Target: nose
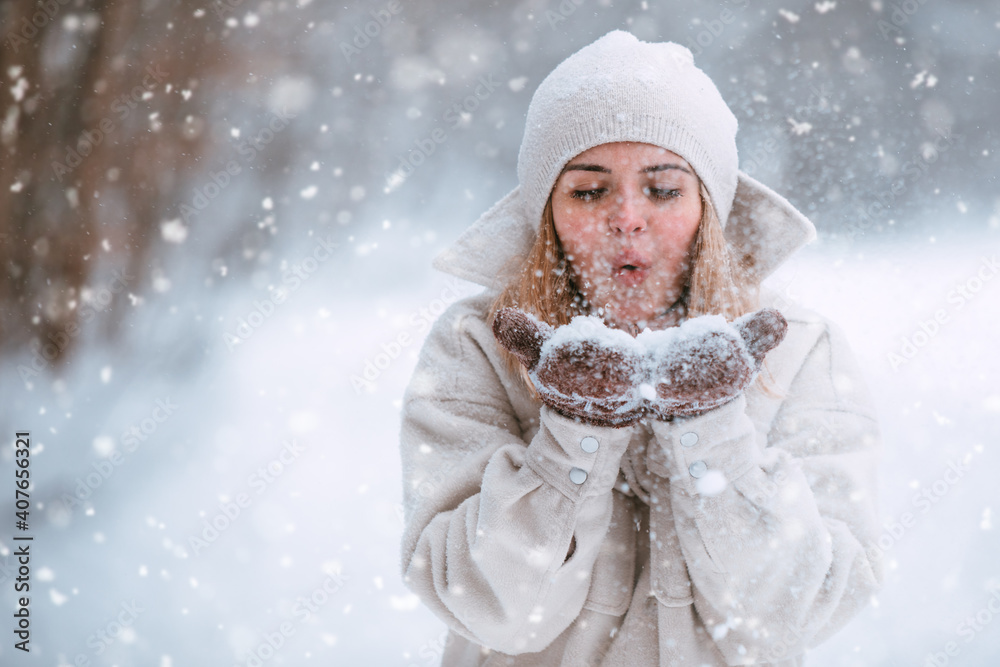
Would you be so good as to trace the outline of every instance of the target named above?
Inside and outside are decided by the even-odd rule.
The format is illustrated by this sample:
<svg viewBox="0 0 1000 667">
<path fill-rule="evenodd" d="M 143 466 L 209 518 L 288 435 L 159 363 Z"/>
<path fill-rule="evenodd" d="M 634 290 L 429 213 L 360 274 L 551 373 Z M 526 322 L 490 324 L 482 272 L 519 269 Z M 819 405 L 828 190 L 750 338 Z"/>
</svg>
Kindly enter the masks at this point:
<svg viewBox="0 0 1000 667">
<path fill-rule="evenodd" d="M 610 218 L 610 230 L 625 233 L 640 232 L 646 229 L 646 220 L 638 197 L 631 193 L 615 194 L 615 205 Z"/>
</svg>

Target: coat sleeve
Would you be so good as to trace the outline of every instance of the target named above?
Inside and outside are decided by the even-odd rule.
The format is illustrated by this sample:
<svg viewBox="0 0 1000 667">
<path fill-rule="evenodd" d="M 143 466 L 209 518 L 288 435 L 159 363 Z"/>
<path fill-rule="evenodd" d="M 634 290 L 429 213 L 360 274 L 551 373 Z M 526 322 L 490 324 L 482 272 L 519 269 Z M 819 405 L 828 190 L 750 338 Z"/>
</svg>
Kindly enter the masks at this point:
<svg viewBox="0 0 1000 667">
<path fill-rule="evenodd" d="M 429 334 L 404 397 L 400 437 L 405 524 L 401 547 L 401 572 L 406 586 L 454 631 L 477 643 L 510 655 L 543 650 L 576 619 L 587 597 L 593 568 L 612 516 L 612 489 L 633 429 L 594 426 L 574 421 L 542 406 L 536 435 L 526 443 L 507 393 L 484 348 L 495 344 L 478 317 L 457 317 L 446 311 Z"/>
<path fill-rule="evenodd" d="M 867 386 L 843 333 L 830 321 L 796 374 L 766 436 L 758 433 L 746 411 L 747 395 L 700 415 L 652 424 L 663 463 L 654 473 L 669 476 L 674 522 L 692 584 L 695 608 L 730 666 L 787 659 L 821 643 L 857 615 L 883 583 L 882 565 L 876 550 L 865 552 L 878 538 L 877 473 L 881 436 Z"/>
</svg>

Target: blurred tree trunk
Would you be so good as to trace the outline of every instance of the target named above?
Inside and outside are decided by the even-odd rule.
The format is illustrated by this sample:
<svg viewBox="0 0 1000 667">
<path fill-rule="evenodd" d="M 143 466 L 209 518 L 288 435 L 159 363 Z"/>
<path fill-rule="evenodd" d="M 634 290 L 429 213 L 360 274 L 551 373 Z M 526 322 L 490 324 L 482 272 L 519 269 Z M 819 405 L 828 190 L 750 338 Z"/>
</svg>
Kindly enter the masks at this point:
<svg viewBox="0 0 1000 667">
<path fill-rule="evenodd" d="M 192 168 L 204 153 L 207 138 L 199 109 L 210 102 L 192 93 L 216 77 L 213 67 L 231 60 L 220 53 L 224 46 L 199 11 L 184 2 L 138 2 L 99 0 L 17 0 L 0 4 L 0 217 L 0 353 L 11 354 L 28 344 L 50 364 L 62 365 L 82 325 L 96 316 L 101 337 L 114 338 L 130 298 L 149 281 L 148 257 L 160 238 L 164 212 L 178 197 L 179 175 Z"/>
</svg>

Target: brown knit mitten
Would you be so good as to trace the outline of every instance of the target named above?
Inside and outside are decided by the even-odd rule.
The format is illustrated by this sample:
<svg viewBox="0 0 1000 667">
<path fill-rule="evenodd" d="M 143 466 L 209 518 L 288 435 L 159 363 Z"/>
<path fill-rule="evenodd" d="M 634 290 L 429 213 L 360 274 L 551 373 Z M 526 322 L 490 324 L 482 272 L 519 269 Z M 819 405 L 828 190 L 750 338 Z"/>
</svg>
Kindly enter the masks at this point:
<svg viewBox="0 0 1000 667">
<path fill-rule="evenodd" d="M 632 336 L 623 331 L 607 328 L 598 317 L 577 317 L 569 324 L 555 328 L 515 308 L 503 308 L 495 314 L 493 332 L 498 342 L 517 357 L 527 369 L 543 403 L 562 415 L 600 426 L 626 427 L 644 417 L 643 399 L 638 388 L 646 374 L 645 364 Z"/>
<path fill-rule="evenodd" d="M 710 315 L 693 318 L 676 327 L 659 331 L 644 331 L 635 338 L 646 350 L 646 362 L 652 373 L 651 378 L 655 393 L 646 388 L 643 393 L 648 400 L 647 412 L 656 419 L 669 421 L 674 416 L 693 416 L 729 402 L 753 382 L 759 372 L 765 355 L 782 341 L 787 331 L 787 321 L 777 309 L 765 308 L 727 323 L 721 315 Z"/>
</svg>

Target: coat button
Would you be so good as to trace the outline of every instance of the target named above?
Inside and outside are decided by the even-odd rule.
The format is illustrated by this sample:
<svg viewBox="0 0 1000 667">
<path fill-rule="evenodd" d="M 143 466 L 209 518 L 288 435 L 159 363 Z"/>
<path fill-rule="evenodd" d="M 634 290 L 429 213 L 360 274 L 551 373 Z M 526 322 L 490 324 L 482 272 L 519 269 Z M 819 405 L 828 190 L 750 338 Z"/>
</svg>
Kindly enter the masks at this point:
<svg viewBox="0 0 1000 667">
<path fill-rule="evenodd" d="M 569 476 L 572 482 L 579 485 L 584 483 L 587 477 L 587 473 L 583 469 L 574 467 L 569 471 Z"/>
<path fill-rule="evenodd" d="M 685 447 L 691 447 L 698 443 L 698 437 L 696 433 L 692 432 L 688 432 L 681 435 L 680 439 L 680 443 Z"/>
<path fill-rule="evenodd" d="M 707 466 L 704 461 L 698 460 L 691 464 L 689 468 L 689 472 L 692 477 L 697 478 L 701 478 L 707 471 Z"/>
<path fill-rule="evenodd" d="M 581 440 L 581 447 L 585 452 L 589 453 L 593 453 L 597 451 L 599 447 L 599 441 L 595 438 L 591 436 L 587 436 Z"/>
</svg>

